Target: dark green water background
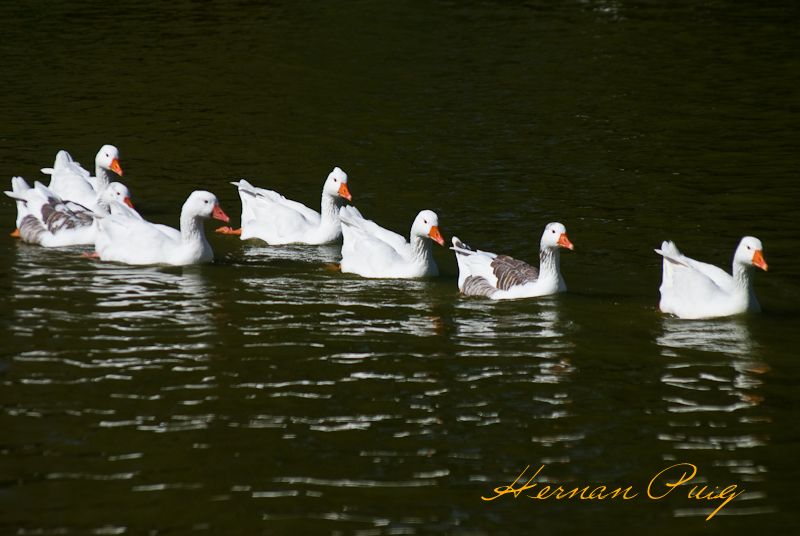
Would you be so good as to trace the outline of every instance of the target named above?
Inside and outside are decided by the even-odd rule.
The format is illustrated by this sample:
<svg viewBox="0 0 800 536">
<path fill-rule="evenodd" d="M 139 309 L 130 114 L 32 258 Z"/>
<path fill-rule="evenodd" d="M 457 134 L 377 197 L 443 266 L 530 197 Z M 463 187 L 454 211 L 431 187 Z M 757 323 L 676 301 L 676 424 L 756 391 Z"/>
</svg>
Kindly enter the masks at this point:
<svg viewBox="0 0 800 536">
<path fill-rule="evenodd" d="M 2 2 L 0 14 L 0 177 L 36 179 L 61 147 L 89 166 L 101 143 L 116 143 L 137 208 L 149 219 L 176 225 L 180 205 L 193 188 L 211 189 L 238 224 L 240 201 L 229 180 L 242 177 L 317 207 L 322 181 L 335 164 L 348 171 L 355 204 L 369 217 L 403 233 L 422 207 L 438 211 L 442 232 L 483 248 L 535 261 L 541 228 L 549 221 L 563 221 L 576 248 L 561 259 L 570 292 L 557 298 L 497 304 L 458 296 L 451 252 L 436 251 L 443 277 L 421 282 L 366 281 L 324 269 L 338 258 L 338 248 L 272 247 L 211 234 L 216 263 L 192 268 L 136 268 L 85 261 L 80 248 L 45 250 L 12 240 L 14 205 L 0 199 L 0 403 L 0 534 L 544 534 L 565 533 L 730 534 L 758 530 L 787 535 L 797 528 L 800 305 L 799 8 L 797 2 L 689 1 L 467 2 L 137 2 Z M 738 239 L 749 233 L 763 239 L 770 272 L 755 274 L 763 315 L 686 323 L 656 313 L 661 264 L 652 249 L 670 237 L 689 255 L 727 267 Z M 545 465 L 543 482 L 635 486 L 641 497 L 631 502 L 480 501 L 528 465 Z M 686 499 L 686 488 L 659 502 L 641 498 L 651 475 L 680 460 L 697 464 L 705 484 L 742 486 L 747 491 L 706 524 L 710 506 Z"/>
</svg>

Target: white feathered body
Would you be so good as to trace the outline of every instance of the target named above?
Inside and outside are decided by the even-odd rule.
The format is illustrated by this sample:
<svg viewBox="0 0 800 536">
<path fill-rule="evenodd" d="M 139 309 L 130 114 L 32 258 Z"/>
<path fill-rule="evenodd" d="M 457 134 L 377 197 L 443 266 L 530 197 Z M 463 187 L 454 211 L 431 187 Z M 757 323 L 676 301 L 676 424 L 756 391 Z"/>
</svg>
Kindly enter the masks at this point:
<svg viewBox="0 0 800 536">
<path fill-rule="evenodd" d="M 558 250 L 549 251 L 544 249 L 540 252 L 541 260 L 539 269 L 513 258 L 485 251 L 468 249 L 458 238 L 454 237 L 453 241 L 459 272 L 458 287 L 465 295 L 482 295 L 494 300 L 506 300 L 539 297 L 567 291 L 567 287 L 558 267 Z"/>
<path fill-rule="evenodd" d="M 180 220 L 180 230 L 160 224 L 151 223 L 121 206 L 112 209 L 110 215 L 98 219 L 98 239 L 95 244 L 96 251 L 101 260 L 120 262 L 135 265 L 166 264 L 177 266 L 211 262 L 213 258 L 213 251 L 206 238 L 203 223 L 206 218 L 213 217 L 228 222 L 228 218 L 219 207 L 216 197 L 209 192 L 195 191 L 189 197 L 182 208 Z"/>
<path fill-rule="evenodd" d="M 659 306 L 662 312 L 669 313 L 684 319 L 696 319 L 729 316 L 743 313 L 760 311 L 760 306 L 754 294 L 749 275 L 750 268 L 734 265 L 734 276 L 715 266 L 689 258 L 681 253 L 672 241 L 665 241 L 656 252 L 663 256 L 661 295 Z"/>
<path fill-rule="evenodd" d="M 413 235 L 410 244 L 403 236 L 383 228 L 372 221 L 365 219 L 355 207 L 347 206 L 340 209 L 343 239 L 341 269 L 343 273 L 353 273 L 369 278 L 412 278 L 429 277 L 438 275 L 438 268 L 432 256 L 430 241 Z"/>
<path fill-rule="evenodd" d="M 52 175 L 48 188 L 62 199 L 78 203 L 92 210 L 96 209 L 97 195 L 99 190 L 95 190 L 96 179 L 77 162 L 75 162 L 67 151 L 62 150 L 57 153 L 53 168 L 41 170 Z M 94 184 L 91 179 L 95 179 Z"/>
<path fill-rule="evenodd" d="M 100 219 L 98 238 L 95 244 L 96 251 L 102 260 L 135 265 L 167 264 L 177 266 L 211 262 L 213 258 L 213 251 L 204 235 L 184 241 L 179 230 L 146 221 L 117 216 L 111 216 Z"/>
<path fill-rule="evenodd" d="M 13 177 L 12 182 L 12 190 L 5 193 L 16 200 L 17 208 L 16 224 L 20 232 L 20 238 L 25 242 L 51 248 L 90 244 L 94 243 L 97 227 L 93 212 L 86 207 L 75 202 L 63 200 L 41 183 L 35 182 L 31 188 L 22 177 Z"/>
<path fill-rule="evenodd" d="M 274 191 L 256 187 L 243 179 L 233 183 L 238 188 L 242 204 L 241 225 L 241 240 L 258 238 L 270 245 L 301 244 L 319 245 L 333 242 L 341 237 L 341 228 L 336 201 L 323 194 L 322 203 L 322 210 L 331 212 L 324 215 L 300 203 L 289 199 Z"/>
</svg>

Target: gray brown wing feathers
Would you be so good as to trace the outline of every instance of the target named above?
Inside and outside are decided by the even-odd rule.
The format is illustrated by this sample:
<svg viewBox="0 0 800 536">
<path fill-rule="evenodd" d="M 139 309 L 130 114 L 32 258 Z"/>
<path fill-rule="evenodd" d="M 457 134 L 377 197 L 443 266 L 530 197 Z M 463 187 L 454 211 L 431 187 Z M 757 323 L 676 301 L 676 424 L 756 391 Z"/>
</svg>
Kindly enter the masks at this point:
<svg viewBox="0 0 800 536">
<path fill-rule="evenodd" d="M 485 278 L 477 276 L 470 276 L 465 279 L 462 290 L 462 294 L 469 296 L 482 296 L 491 297 L 497 290 Z"/>
<path fill-rule="evenodd" d="M 494 274 L 497 278 L 497 288 L 501 290 L 508 290 L 515 286 L 533 282 L 537 280 L 539 276 L 539 270 L 525 262 L 506 255 L 499 255 L 492 260 L 491 264 Z"/>
<path fill-rule="evenodd" d="M 48 197 L 48 202 L 41 207 L 42 221 L 49 231 L 54 234 L 63 229 L 75 229 L 90 226 L 93 222 L 93 218 L 88 209 L 76 203 L 72 202 L 65 203 L 53 197 Z"/>
<path fill-rule="evenodd" d="M 21 220 L 19 228 L 20 234 L 20 238 L 25 242 L 35 244 L 41 244 L 42 235 L 46 232 L 46 229 L 40 221 L 32 215 L 27 215 Z"/>
</svg>

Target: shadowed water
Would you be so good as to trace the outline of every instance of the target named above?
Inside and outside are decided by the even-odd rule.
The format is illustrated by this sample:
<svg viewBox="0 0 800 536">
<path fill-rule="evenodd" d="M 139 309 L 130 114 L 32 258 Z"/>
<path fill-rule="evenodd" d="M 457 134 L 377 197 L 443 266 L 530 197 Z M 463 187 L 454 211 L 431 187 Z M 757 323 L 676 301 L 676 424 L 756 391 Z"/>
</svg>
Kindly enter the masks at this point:
<svg viewBox="0 0 800 536">
<path fill-rule="evenodd" d="M 240 199 L 228 181 L 241 177 L 317 208 L 322 184 L 334 164 L 347 171 L 355 203 L 367 217 L 405 235 L 420 208 L 436 209 L 445 239 L 455 234 L 476 247 L 536 262 L 539 237 L 547 221 L 563 221 L 576 248 L 560 257 L 569 292 L 555 297 L 500 303 L 458 296 L 453 252 L 436 248 L 442 277 L 419 281 L 366 280 L 336 271 L 339 247 L 275 246 L 209 233 L 216 262 L 197 267 L 132 267 L 83 259 L 84 247 L 46 250 L 0 235 L 0 428 L 0 532 L 12 534 L 286 534 L 445 534 L 734 532 L 797 527 L 794 501 L 798 431 L 796 346 L 799 315 L 797 104 L 798 8 L 792 3 L 691 2 L 443 3 L 206 3 L 122 3 L 114 13 L 103 3 L 0 6 L 3 121 L 0 168 L 7 179 L 20 173 L 32 182 L 62 147 L 86 165 L 103 142 L 120 146 L 126 182 L 140 211 L 149 219 L 177 226 L 179 208 L 192 188 L 212 190 L 237 225 Z M 652 248 L 672 238 L 687 255 L 728 268 L 734 247 L 745 233 L 762 238 L 770 272 L 754 274 L 763 314 L 708 321 L 680 321 L 657 312 L 660 263 Z M 526 468 L 544 465 L 539 484 L 634 486 L 641 496 L 634 501 L 539 501 L 522 498 L 481 501 Z M 682 461 L 698 466 L 698 483 L 746 489 L 709 522 L 703 521 L 717 505 L 687 499 L 685 488 L 658 502 L 646 499 L 646 484 L 659 470 Z M 14 204 L 0 201 L 0 222 L 13 229 Z"/>
</svg>

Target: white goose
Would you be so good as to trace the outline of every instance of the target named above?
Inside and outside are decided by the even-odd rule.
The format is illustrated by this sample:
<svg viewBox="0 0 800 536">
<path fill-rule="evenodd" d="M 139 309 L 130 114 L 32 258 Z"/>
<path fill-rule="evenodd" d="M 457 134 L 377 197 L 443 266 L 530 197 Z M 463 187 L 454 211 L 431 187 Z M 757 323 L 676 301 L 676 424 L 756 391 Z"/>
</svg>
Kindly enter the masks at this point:
<svg viewBox="0 0 800 536">
<path fill-rule="evenodd" d="M 733 276 L 715 266 L 694 260 L 680 253 L 675 244 L 670 241 L 664 241 L 660 249 L 655 250 L 663 259 L 662 283 L 660 287 L 661 300 L 659 306 L 662 312 L 669 313 L 684 319 L 696 319 L 728 316 L 748 312 L 759 312 L 760 308 L 753 289 L 752 274 L 754 266 L 766 271 L 768 266 L 764 259 L 761 241 L 755 237 L 747 236 L 742 238 L 734 254 L 732 269 Z"/>
<path fill-rule="evenodd" d="M 343 239 L 341 269 L 342 273 L 353 273 L 370 278 L 414 278 L 438 275 L 438 268 L 433 258 L 430 239 L 441 245 L 445 244 L 438 227 L 438 216 L 431 210 L 422 210 L 412 224 L 410 235 L 410 243 L 402 236 L 379 226 L 373 222 L 365 219 L 355 207 L 345 206 L 340 209 Z"/>
<path fill-rule="evenodd" d="M 134 212 L 127 187 L 117 182 L 110 183 L 95 199 L 95 212 L 82 205 L 71 201 L 65 201 L 42 184 L 36 181 L 32 189 L 22 177 L 13 177 L 12 182 L 12 191 L 4 192 L 17 202 L 17 229 L 13 235 L 18 236 L 25 242 L 50 247 L 61 247 L 94 243 L 97 230 L 94 213 L 108 214 L 112 204 L 123 203 L 128 206 L 127 210 Z"/>
<path fill-rule="evenodd" d="M 241 228 L 235 230 L 230 227 L 217 228 L 216 232 L 227 234 L 240 235 L 242 240 L 258 238 L 271 245 L 300 244 L 318 245 L 333 242 L 341 236 L 341 224 L 339 218 L 339 209 L 342 199 L 352 200 L 347 183 L 347 174 L 337 166 L 328 176 L 323 186 L 321 205 L 321 213 L 315 211 L 298 202 L 287 199 L 276 192 L 255 187 L 245 180 L 230 183 L 238 187 L 242 205 Z"/>
<path fill-rule="evenodd" d="M 95 173 L 94 177 L 77 162 L 75 162 L 67 151 L 62 150 L 57 153 L 53 168 L 42 168 L 41 172 L 52 175 L 48 188 L 62 199 L 75 202 L 91 209 L 96 208 L 96 201 L 98 194 L 102 192 L 114 178 L 112 172 L 122 177 L 123 172 L 119 162 L 119 151 L 114 145 L 105 145 L 100 148 L 95 158 Z"/>
<path fill-rule="evenodd" d="M 215 195 L 206 191 L 194 191 L 183 205 L 180 218 L 180 230 L 146 221 L 127 214 L 113 212 L 109 216 L 98 218 L 98 239 L 95 243 L 97 257 L 105 261 L 114 261 L 136 265 L 157 264 L 186 265 L 213 261 L 213 252 L 206 238 L 202 220 L 213 218 L 228 223 L 229 219 L 221 208 Z"/>
<path fill-rule="evenodd" d="M 566 285 L 560 271 L 560 257 L 559 248 L 575 249 L 568 238 L 563 224 L 554 221 L 546 226 L 540 241 L 540 261 L 538 269 L 524 262 L 508 256 L 472 249 L 454 236 L 452 241 L 459 269 L 458 287 L 463 294 L 470 296 L 485 296 L 495 300 L 514 299 L 544 296 L 566 291 Z"/>
</svg>

